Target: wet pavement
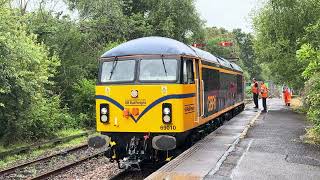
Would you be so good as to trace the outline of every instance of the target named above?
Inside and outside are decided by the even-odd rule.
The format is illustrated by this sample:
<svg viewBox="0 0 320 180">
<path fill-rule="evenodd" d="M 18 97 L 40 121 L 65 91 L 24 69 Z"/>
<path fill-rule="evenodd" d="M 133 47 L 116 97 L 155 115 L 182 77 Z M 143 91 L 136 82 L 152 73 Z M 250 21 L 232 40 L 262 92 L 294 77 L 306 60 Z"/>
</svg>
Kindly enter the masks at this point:
<svg viewBox="0 0 320 180">
<path fill-rule="evenodd" d="M 269 112 L 265 114 L 261 114 L 260 118 L 256 121 L 254 126 L 248 131 L 247 135 L 237 146 L 220 168 L 213 176 L 206 176 L 206 179 L 235 179 L 246 180 L 268 179 L 295 180 L 308 179 L 320 180 L 320 150 L 319 146 L 304 143 L 300 137 L 306 133 L 305 130 L 309 125 L 304 116 L 291 111 L 291 110 L 283 105 L 281 99 L 273 99 L 269 101 L 270 108 Z"/>
<path fill-rule="evenodd" d="M 309 179 L 320 180 L 320 147 L 315 145 L 307 144 L 302 141 L 300 137 L 306 133 L 305 129 L 310 125 L 305 119 L 304 115 L 298 114 L 294 112 L 284 105 L 281 99 L 268 99 L 269 112 L 260 114 L 260 110 L 253 109 L 253 105 L 248 105 L 245 111 L 240 114 L 212 133 L 150 176 L 146 179 L 209 179 L 228 180 L 232 179 L 241 180 L 262 180 L 266 179 L 293 180 Z"/>
<path fill-rule="evenodd" d="M 256 122 L 256 125 L 248 132 L 246 140 L 251 142 L 238 165 L 231 176 L 234 179 L 297 179 L 320 179 L 320 148 L 317 146 L 303 143 L 300 137 L 305 134 L 305 130 L 308 125 L 303 115 L 295 113 L 283 105 L 281 100 L 275 99 L 271 101 L 271 108 L 264 118 Z"/>
<path fill-rule="evenodd" d="M 241 137 L 245 134 L 250 126 L 249 124 L 256 120 L 260 113 L 259 111 L 252 109 L 247 109 L 229 121 L 225 122 L 223 126 L 220 127 L 177 157 L 146 178 L 147 179 L 157 179 L 161 180 L 166 179 L 200 179 L 204 178 L 208 174 L 214 174 L 216 170 L 218 170 L 224 160 L 234 148 L 239 141 Z"/>
</svg>

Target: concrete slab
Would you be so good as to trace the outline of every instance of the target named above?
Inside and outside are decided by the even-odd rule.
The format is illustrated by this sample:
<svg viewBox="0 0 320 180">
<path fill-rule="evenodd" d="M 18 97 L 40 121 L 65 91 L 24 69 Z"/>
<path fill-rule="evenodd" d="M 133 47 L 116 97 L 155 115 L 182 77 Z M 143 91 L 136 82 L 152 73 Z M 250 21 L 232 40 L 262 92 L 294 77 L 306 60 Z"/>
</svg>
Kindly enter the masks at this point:
<svg viewBox="0 0 320 180">
<path fill-rule="evenodd" d="M 180 164 L 174 168 L 174 172 L 181 175 L 192 174 L 193 176 L 202 177 L 208 173 L 216 164 L 227 148 L 223 149 L 225 150 L 219 151 L 216 150 L 213 152 L 207 149 L 205 150 L 202 149 L 195 152 L 191 157 L 184 160 L 182 165 Z"/>
<path fill-rule="evenodd" d="M 278 99 L 268 100 L 269 106 L 269 112 L 260 116 L 255 123 L 254 127 L 249 130 L 246 137 L 240 141 L 240 142 L 222 164 L 218 171 L 211 175 L 207 175 L 204 179 L 213 179 L 258 180 L 272 179 L 281 180 L 291 179 L 296 180 L 304 179 L 319 180 L 320 178 L 320 147 L 313 145 L 303 143 L 300 137 L 306 133 L 305 130 L 309 125 L 304 116 L 293 112 L 282 104 L 282 100 Z"/>
<path fill-rule="evenodd" d="M 157 179 L 161 180 L 166 179 L 201 179 L 203 178 L 216 167 L 220 165 L 219 163 L 226 153 L 235 143 L 239 141 L 241 134 L 253 118 L 257 117 L 258 112 L 246 110 L 240 114 L 226 123 L 215 131 L 207 136 L 203 139 L 198 142 L 193 146 L 152 174 L 145 179 Z"/>
<path fill-rule="evenodd" d="M 231 179 L 246 180 L 257 180 L 261 179 L 262 180 L 276 179 L 287 180 L 285 179 L 292 180 L 300 180 L 304 179 L 313 180 L 320 180 L 320 166 L 314 166 L 292 163 L 288 163 L 286 160 L 286 155 L 275 153 L 273 153 L 247 152 L 243 158 L 239 167 L 234 170 Z"/>
</svg>

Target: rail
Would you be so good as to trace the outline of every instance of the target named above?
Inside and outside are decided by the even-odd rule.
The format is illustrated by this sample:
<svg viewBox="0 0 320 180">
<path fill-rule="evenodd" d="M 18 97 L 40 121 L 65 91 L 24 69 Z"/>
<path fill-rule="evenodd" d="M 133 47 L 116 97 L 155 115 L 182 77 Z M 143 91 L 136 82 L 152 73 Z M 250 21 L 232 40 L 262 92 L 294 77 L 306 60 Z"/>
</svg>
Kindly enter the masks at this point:
<svg viewBox="0 0 320 180">
<path fill-rule="evenodd" d="M 20 168 L 23 168 L 29 165 L 40 162 L 41 161 L 47 160 L 54 157 L 68 153 L 87 147 L 88 147 L 88 144 L 86 143 L 81 145 L 80 145 L 66 150 L 61 152 L 56 153 L 45 157 L 40 158 L 27 162 L 10 167 L 0 171 L 0 175 L 2 175 L 10 173 Z"/>
<path fill-rule="evenodd" d="M 95 132 L 93 130 L 91 131 L 87 131 L 79 134 L 66 137 L 62 138 L 57 138 L 47 141 L 39 143 L 35 143 L 27 146 L 21 147 L 15 149 L 2 152 L 0 152 L 0 159 L 2 159 L 8 156 L 30 151 L 30 150 L 34 149 L 50 144 L 55 144 L 60 143 L 67 142 L 80 137 L 88 135 L 91 133 Z"/>
<path fill-rule="evenodd" d="M 57 174 L 62 171 L 64 171 L 83 162 L 92 158 L 96 157 L 105 152 L 105 150 L 103 150 L 98 152 L 97 152 L 88 156 L 80 158 L 79 160 L 69 163 L 61 167 L 59 167 L 55 169 L 49 171 L 41 174 L 34 177 L 30 178 L 30 180 L 36 180 L 45 179 L 53 175 Z"/>
</svg>

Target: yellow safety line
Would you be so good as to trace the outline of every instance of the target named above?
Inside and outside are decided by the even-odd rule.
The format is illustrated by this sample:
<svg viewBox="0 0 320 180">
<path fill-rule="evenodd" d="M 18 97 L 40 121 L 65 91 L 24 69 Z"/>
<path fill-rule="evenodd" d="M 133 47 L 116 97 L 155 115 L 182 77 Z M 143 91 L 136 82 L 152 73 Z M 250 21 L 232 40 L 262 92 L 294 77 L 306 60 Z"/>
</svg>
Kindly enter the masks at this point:
<svg viewBox="0 0 320 180">
<path fill-rule="evenodd" d="M 242 75 L 242 73 L 236 72 L 229 70 L 224 69 L 216 67 L 206 65 L 202 65 L 202 67 L 209 69 L 219 70 L 221 72 L 231 74 L 235 74 Z"/>
</svg>

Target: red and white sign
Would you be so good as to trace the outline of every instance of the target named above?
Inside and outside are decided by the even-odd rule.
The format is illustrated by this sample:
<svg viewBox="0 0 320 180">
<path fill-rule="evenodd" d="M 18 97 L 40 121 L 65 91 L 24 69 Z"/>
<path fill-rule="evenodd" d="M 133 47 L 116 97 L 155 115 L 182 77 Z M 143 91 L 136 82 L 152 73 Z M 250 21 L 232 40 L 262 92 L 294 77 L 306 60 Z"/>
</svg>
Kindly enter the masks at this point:
<svg viewBox="0 0 320 180">
<path fill-rule="evenodd" d="M 233 46 L 233 43 L 229 41 L 221 41 L 223 42 L 219 42 L 218 45 L 226 47 Z"/>
</svg>

